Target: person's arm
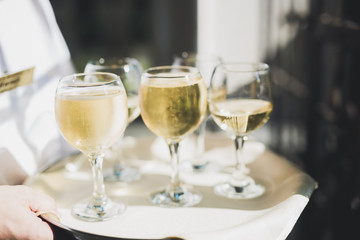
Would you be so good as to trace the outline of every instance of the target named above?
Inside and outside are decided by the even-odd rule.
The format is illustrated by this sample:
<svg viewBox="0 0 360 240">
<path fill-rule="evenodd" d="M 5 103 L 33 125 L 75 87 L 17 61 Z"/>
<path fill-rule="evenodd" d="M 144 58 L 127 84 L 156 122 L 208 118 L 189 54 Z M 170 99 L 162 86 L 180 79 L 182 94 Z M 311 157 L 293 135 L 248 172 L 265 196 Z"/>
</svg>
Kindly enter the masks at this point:
<svg viewBox="0 0 360 240">
<path fill-rule="evenodd" d="M 56 202 L 49 196 L 24 185 L 12 186 L 4 186 L 0 186 L 0 239 L 48 240 L 53 239 L 53 234 L 51 229 L 48 224 L 40 219 L 37 215 L 42 212 L 50 211 L 57 212 Z"/>
</svg>

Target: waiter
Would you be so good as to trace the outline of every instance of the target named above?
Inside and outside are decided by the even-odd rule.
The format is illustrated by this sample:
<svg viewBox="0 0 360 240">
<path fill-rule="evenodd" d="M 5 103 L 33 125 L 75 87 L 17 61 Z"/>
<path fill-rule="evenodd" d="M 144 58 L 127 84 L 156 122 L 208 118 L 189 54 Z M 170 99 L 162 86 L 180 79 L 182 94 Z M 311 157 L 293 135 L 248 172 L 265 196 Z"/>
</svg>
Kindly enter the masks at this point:
<svg viewBox="0 0 360 240">
<path fill-rule="evenodd" d="M 50 197 L 24 186 L 14 186 L 22 183 L 26 177 L 32 175 L 72 151 L 61 138 L 57 129 L 53 111 L 53 102 L 57 82 L 60 77 L 74 72 L 69 51 L 56 22 L 52 8 L 48 0 L 0 0 L 0 200 L 0 239 L 53 239 L 52 233 L 48 225 L 36 216 L 44 211 L 56 211 L 56 204 Z"/>
</svg>

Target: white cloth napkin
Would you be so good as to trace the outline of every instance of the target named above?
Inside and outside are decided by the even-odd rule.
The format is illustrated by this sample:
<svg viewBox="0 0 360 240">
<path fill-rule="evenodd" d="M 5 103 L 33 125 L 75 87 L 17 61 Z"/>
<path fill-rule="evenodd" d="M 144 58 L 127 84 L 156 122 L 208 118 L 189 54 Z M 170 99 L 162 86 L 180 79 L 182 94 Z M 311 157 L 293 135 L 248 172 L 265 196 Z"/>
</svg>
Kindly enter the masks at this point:
<svg viewBox="0 0 360 240">
<path fill-rule="evenodd" d="M 198 208 L 168 209 L 146 206 L 130 206 L 123 215 L 110 221 L 95 223 L 89 223 L 75 219 L 71 215 L 69 209 L 60 209 L 62 219 L 62 223 L 75 229 L 101 235 L 114 237 L 119 236 L 126 238 L 162 238 L 172 236 L 180 237 L 185 239 L 230 240 L 240 239 L 247 240 L 278 240 L 285 239 L 292 229 L 302 211 L 308 202 L 308 198 L 297 194 L 290 197 L 276 206 L 262 210 L 240 210 L 208 208 Z"/>
</svg>

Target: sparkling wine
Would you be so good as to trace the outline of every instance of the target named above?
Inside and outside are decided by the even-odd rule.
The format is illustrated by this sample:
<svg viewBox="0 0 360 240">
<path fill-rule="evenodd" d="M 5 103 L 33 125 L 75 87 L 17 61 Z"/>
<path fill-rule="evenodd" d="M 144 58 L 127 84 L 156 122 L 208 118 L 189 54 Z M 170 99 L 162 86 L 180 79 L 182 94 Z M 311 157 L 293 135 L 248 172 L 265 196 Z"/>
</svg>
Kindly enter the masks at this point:
<svg viewBox="0 0 360 240">
<path fill-rule="evenodd" d="M 148 83 L 140 85 L 140 101 L 141 115 L 147 127 L 157 135 L 161 136 L 168 140 L 170 139 L 177 140 L 181 138 L 185 135 L 192 132 L 198 127 L 205 115 L 207 107 L 207 91 L 205 83 L 199 78 L 193 79 L 185 79 L 169 81 L 165 83 L 159 80 L 153 79 Z"/>
<path fill-rule="evenodd" d="M 234 100 L 229 100 L 214 102 L 210 110 L 214 119 L 214 120 L 219 127 L 224 130 L 235 134 L 239 136 L 245 135 L 261 126 L 266 123 L 269 118 L 272 111 L 273 106 L 271 102 L 263 100 L 255 99 L 236 99 Z"/>
<path fill-rule="evenodd" d="M 78 149 L 89 155 L 96 153 L 102 153 L 111 146 L 114 142 L 120 138 L 127 124 L 127 103 L 126 94 L 124 90 L 115 89 L 110 87 L 105 91 L 95 91 L 97 90 L 87 91 L 76 90 L 70 91 L 65 91 L 55 97 L 55 111 L 58 124 L 61 131 L 65 139 L 72 145 Z"/>
</svg>

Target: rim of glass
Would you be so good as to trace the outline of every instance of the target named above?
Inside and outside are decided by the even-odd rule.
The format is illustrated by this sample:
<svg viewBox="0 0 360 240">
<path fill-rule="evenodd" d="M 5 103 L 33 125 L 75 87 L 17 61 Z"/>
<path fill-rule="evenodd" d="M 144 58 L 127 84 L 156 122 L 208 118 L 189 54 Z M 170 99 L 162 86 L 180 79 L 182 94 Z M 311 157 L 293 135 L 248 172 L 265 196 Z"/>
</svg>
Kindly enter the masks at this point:
<svg viewBox="0 0 360 240">
<path fill-rule="evenodd" d="M 186 78 L 190 78 L 199 76 L 200 74 L 199 70 L 197 68 L 188 66 L 159 66 L 155 67 L 152 67 L 147 69 L 143 74 L 144 77 L 151 78 L 169 79 Z M 165 73 L 172 73 L 174 74 L 170 76 L 168 75 L 162 75 Z M 178 70 L 178 72 L 171 72 L 175 70 Z"/>
<path fill-rule="evenodd" d="M 224 62 L 217 65 L 216 68 L 220 68 L 220 67 L 224 69 L 228 72 L 252 72 L 269 71 L 270 69 L 269 65 L 265 63 L 261 62 L 251 62 L 241 61 L 239 62 Z"/>
<path fill-rule="evenodd" d="M 59 81 L 60 84 L 66 85 L 66 87 L 81 88 L 91 87 L 109 85 L 113 84 L 115 82 L 121 83 L 120 77 L 117 75 L 113 73 L 103 72 L 92 72 L 88 73 L 78 73 L 69 75 L 62 77 Z M 83 77 L 89 76 L 90 75 L 108 76 L 110 78 L 107 80 L 96 82 L 83 82 Z M 73 81 L 78 80 L 80 81 L 75 82 Z"/>
</svg>

